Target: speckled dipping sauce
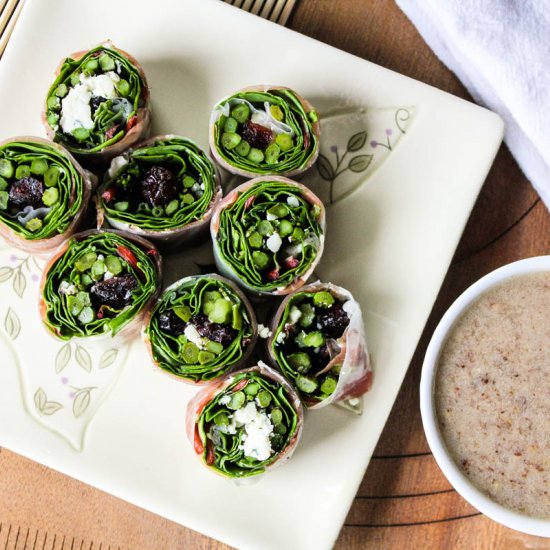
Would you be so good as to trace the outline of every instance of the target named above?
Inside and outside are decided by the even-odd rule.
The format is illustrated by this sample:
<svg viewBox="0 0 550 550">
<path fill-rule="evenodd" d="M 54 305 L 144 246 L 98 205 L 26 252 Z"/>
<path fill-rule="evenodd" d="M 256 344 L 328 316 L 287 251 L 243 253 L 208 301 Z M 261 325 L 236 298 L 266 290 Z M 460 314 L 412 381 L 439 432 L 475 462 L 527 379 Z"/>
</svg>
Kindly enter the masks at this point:
<svg viewBox="0 0 550 550">
<path fill-rule="evenodd" d="M 550 272 L 538 272 L 512 278 L 489 290 L 470 306 L 453 327 L 441 351 L 435 378 L 435 407 L 441 433 L 450 454 L 464 474 L 481 490 L 498 503 L 510 509 L 538 518 L 550 518 Z"/>
</svg>

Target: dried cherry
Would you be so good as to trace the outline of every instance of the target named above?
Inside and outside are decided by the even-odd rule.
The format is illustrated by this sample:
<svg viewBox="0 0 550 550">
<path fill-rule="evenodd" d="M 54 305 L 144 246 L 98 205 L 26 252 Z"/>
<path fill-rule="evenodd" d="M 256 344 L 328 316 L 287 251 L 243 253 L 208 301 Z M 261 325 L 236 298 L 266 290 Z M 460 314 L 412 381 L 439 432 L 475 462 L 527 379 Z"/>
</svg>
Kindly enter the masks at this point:
<svg viewBox="0 0 550 550">
<path fill-rule="evenodd" d="M 120 309 L 132 303 L 132 296 L 131 292 L 138 284 L 134 276 L 130 274 L 125 275 L 112 277 L 112 278 L 97 282 L 90 288 L 90 292 L 92 300 L 96 306 L 107 305 L 116 309 Z"/>
<path fill-rule="evenodd" d="M 31 176 L 29 176 L 18 180 L 13 183 L 9 191 L 9 200 L 12 205 L 19 206 L 37 205 L 41 201 L 43 194 L 43 182 Z"/>
<path fill-rule="evenodd" d="M 243 124 L 241 136 L 250 146 L 258 149 L 265 150 L 274 140 L 274 133 L 268 128 L 248 120 Z"/>
<path fill-rule="evenodd" d="M 178 197 L 178 183 L 176 178 L 170 170 L 164 167 L 156 165 L 150 168 L 141 184 L 141 193 L 143 198 L 152 206 L 164 206 L 169 202 Z"/>
<path fill-rule="evenodd" d="M 321 328 L 325 335 L 330 338 L 339 338 L 343 333 L 349 323 L 349 318 L 347 314 L 340 303 L 334 303 L 331 307 L 319 314 L 318 321 L 321 326 Z"/>
<path fill-rule="evenodd" d="M 198 314 L 190 321 L 195 327 L 200 336 L 204 337 L 216 342 L 220 343 L 225 346 L 230 344 L 234 340 L 237 335 L 237 331 L 230 326 L 219 323 L 212 323 L 204 314 Z"/>
</svg>

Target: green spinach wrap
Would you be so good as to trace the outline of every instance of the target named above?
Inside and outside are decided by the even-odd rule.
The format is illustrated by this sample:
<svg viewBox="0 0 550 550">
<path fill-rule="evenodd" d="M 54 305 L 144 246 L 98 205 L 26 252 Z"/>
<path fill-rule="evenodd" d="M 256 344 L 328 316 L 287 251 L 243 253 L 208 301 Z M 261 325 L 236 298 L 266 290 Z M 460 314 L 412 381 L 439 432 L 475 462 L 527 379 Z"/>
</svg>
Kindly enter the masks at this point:
<svg viewBox="0 0 550 550">
<path fill-rule="evenodd" d="M 138 331 L 144 317 L 158 294 L 161 284 L 161 259 L 154 245 L 144 239 L 115 232 L 90 230 L 75 235 L 61 247 L 49 262 L 44 271 L 41 282 L 40 313 L 45 326 L 56 336 L 65 340 L 75 337 L 89 337 L 101 335 L 114 336 L 124 330 L 127 335 L 132 327 Z"/>
<path fill-rule="evenodd" d="M 273 174 L 291 177 L 300 174 L 312 166 L 318 156 L 320 127 L 317 113 L 310 103 L 297 93 L 289 88 L 277 86 L 252 86 L 241 90 L 221 100 L 214 108 L 211 116 L 209 140 L 212 153 L 215 159 L 229 172 L 246 177 L 252 177 L 265 174 Z"/>
<path fill-rule="evenodd" d="M 257 336 L 257 325 L 254 312 L 249 302 L 242 292 L 230 281 L 216 274 L 185 277 L 167 288 L 152 310 L 145 328 L 145 340 L 156 365 L 165 371 L 186 381 L 197 383 L 204 383 L 220 376 L 244 363 L 253 351 Z"/>
<path fill-rule="evenodd" d="M 291 180 L 276 176 L 267 176 L 251 180 L 241 185 L 225 196 L 215 209 L 211 223 L 211 235 L 213 240 L 215 261 L 218 269 L 222 274 L 235 281 L 246 290 L 257 295 L 287 295 L 302 286 L 313 272 L 323 253 L 325 228 L 325 209 L 320 199 L 304 186 Z"/>
<path fill-rule="evenodd" d="M 334 403 L 340 403 L 358 413 L 362 410 L 360 397 L 370 389 L 372 381 L 372 369 L 369 358 L 360 306 L 348 290 L 331 283 L 316 282 L 302 288 L 284 299 L 273 319 L 267 345 L 272 364 L 278 368 L 295 387 L 306 407 L 316 409 Z"/>
<path fill-rule="evenodd" d="M 105 219 L 111 227 L 137 234 L 160 244 L 176 245 L 185 241 L 189 242 L 207 230 L 215 204 L 220 201 L 222 193 L 215 166 L 202 149 L 189 139 L 172 135 L 166 135 L 152 138 L 112 160 L 104 182 L 98 191 L 98 223 L 100 227 Z"/>
<path fill-rule="evenodd" d="M 56 77 L 47 94 L 43 118 L 48 137 L 62 144 L 76 156 L 84 158 L 88 161 L 105 162 L 118 155 L 144 137 L 148 131 L 150 123 L 150 108 L 149 91 L 143 70 L 134 58 L 127 53 L 106 42 L 89 50 L 72 54 L 61 62 L 56 72 Z"/>
<path fill-rule="evenodd" d="M 207 467 L 218 473 L 231 478 L 243 478 L 258 475 L 285 462 L 293 454 L 301 435 L 303 420 L 303 407 L 294 389 L 279 373 L 260 362 L 256 366 L 229 374 L 205 386 L 187 405 L 186 430 L 195 452 Z"/>
<path fill-rule="evenodd" d="M 92 188 L 95 183 L 95 177 L 81 167 L 62 146 L 37 137 L 16 137 L 0 142 L 0 235 L 11 245 L 33 254 L 49 254 L 78 229 L 84 220 Z"/>
</svg>

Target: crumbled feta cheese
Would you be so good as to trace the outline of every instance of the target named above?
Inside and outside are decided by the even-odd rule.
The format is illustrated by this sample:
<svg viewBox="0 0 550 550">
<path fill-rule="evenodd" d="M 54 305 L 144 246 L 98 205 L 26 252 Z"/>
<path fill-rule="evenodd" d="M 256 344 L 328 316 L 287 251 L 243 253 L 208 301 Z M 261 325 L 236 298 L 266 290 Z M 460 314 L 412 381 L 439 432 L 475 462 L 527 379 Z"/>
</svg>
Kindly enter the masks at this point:
<svg viewBox="0 0 550 550">
<path fill-rule="evenodd" d="M 204 182 L 200 184 L 200 189 L 204 191 L 205 190 L 205 186 Z"/>
<path fill-rule="evenodd" d="M 94 127 L 91 110 L 90 101 L 93 96 L 111 99 L 118 97 L 115 84 L 121 79 L 117 74 L 112 71 L 108 73 L 95 76 L 80 76 L 81 83 L 71 88 L 65 98 L 62 99 L 60 124 L 64 132 L 70 134 L 77 128 L 84 128 L 90 130 Z"/>
<path fill-rule="evenodd" d="M 281 331 L 277 336 L 276 341 L 279 344 L 283 344 L 286 338 L 286 336 L 285 332 Z"/>
<path fill-rule="evenodd" d="M 239 426 L 244 425 L 245 429 L 242 446 L 245 456 L 262 461 L 266 460 L 270 457 L 272 452 L 270 436 L 273 432 L 273 426 L 267 414 L 261 410 L 257 410 L 255 402 L 249 402 L 246 406 L 236 411 L 233 416 L 235 423 Z"/>
<path fill-rule="evenodd" d="M 192 187 L 191 186 L 191 190 L 192 192 L 196 192 L 200 189 L 200 185 L 198 183 L 194 183 Z"/>
<path fill-rule="evenodd" d="M 108 172 L 109 179 L 110 178 L 114 178 L 114 177 L 122 167 L 128 164 L 128 159 L 123 156 L 117 156 L 112 159 Z"/>
<path fill-rule="evenodd" d="M 60 285 L 58 290 L 60 294 L 70 295 L 74 295 L 77 293 L 77 289 L 75 285 L 66 281 L 62 281 Z"/>
<path fill-rule="evenodd" d="M 70 134 L 77 128 L 81 128 L 92 129 L 94 125 L 91 115 L 91 108 L 89 104 L 92 96 L 92 94 L 84 84 L 80 84 L 70 89 L 66 97 L 62 99 L 60 125 L 64 132 Z"/>
<path fill-rule="evenodd" d="M 290 196 L 288 196 L 286 201 L 289 206 L 295 207 L 299 207 L 300 205 L 298 198 L 292 195 Z"/>
<path fill-rule="evenodd" d="M 282 245 L 282 240 L 279 234 L 275 232 L 266 240 L 266 245 L 269 250 L 275 253 L 278 252 Z"/>
<path fill-rule="evenodd" d="M 272 221 L 277 219 L 277 216 L 276 216 L 272 214 L 268 213 L 266 214 L 266 218 L 268 221 Z"/>
<path fill-rule="evenodd" d="M 104 261 L 105 257 L 103 254 L 98 254 L 97 256 L 97 260 L 102 261 Z"/>
<path fill-rule="evenodd" d="M 114 277 L 114 274 L 107 270 L 106 270 L 104 274 L 104 280 L 106 280 L 110 279 Z"/>
<path fill-rule="evenodd" d="M 342 309 L 349 315 L 347 316 L 351 316 L 355 308 L 354 309 L 354 304 L 352 300 L 348 300 L 342 305 Z"/>
<path fill-rule="evenodd" d="M 202 349 L 204 348 L 204 341 L 198 332 L 194 325 L 188 324 L 185 328 L 184 333 L 187 339 L 198 347 Z"/>
<path fill-rule="evenodd" d="M 269 338 L 272 334 L 268 327 L 267 327 L 262 324 L 258 324 L 258 335 L 262 338 Z"/>
<path fill-rule="evenodd" d="M 296 324 L 302 316 L 302 313 L 300 309 L 293 305 L 289 313 L 289 319 L 291 324 Z"/>
<path fill-rule="evenodd" d="M 223 395 L 219 400 L 219 403 L 223 405 L 227 405 L 231 400 L 231 396 L 229 394 L 225 394 L 227 395 Z"/>
</svg>

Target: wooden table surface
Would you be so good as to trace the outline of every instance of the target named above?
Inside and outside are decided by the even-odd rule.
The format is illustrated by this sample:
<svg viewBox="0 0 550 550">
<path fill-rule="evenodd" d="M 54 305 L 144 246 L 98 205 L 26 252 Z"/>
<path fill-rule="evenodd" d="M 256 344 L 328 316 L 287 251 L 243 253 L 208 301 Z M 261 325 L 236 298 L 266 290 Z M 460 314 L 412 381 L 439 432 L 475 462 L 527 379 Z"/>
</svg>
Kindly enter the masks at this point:
<svg viewBox="0 0 550 550">
<path fill-rule="evenodd" d="M 421 362 L 431 333 L 445 310 L 466 287 L 488 272 L 504 264 L 526 257 L 550 253 L 550 214 L 520 170 L 506 147 L 502 146 L 473 211 L 412 362 L 403 386 L 335 547 L 339 549 L 421 548 L 426 549 L 453 548 L 550 548 L 550 541 L 520 534 L 500 526 L 478 513 L 452 489 L 439 470 L 427 446 L 420 419 L 418 392 Z M 129 548 L 138 550 L 177 549 L 218 549 L 227 547 L 211 539 L 127 503 L 3 449 L 0 454 L 0 549 L 104 549 Z M 442 65 L 392 0 L 299 0 L 287 25 L 299 32 L 467 99 L 468 94 L 455 76 Z"/>
</svg>

